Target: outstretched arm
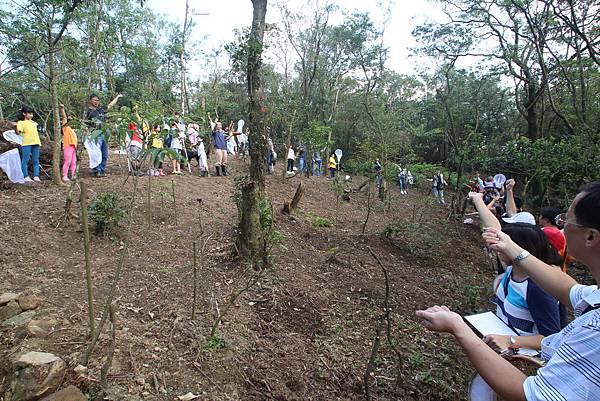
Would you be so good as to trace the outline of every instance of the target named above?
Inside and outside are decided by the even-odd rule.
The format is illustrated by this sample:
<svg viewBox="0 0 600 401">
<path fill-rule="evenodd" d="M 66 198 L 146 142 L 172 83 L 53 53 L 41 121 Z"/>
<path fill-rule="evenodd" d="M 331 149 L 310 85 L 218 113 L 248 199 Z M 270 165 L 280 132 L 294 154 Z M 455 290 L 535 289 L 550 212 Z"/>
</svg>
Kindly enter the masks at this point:
<svg viewBox="0 0 600 401">
<path fill-rule="evenodd" d="M 468 195 L 469 199 L 471 200 L 476 209 L 479 214 L 480 219 L 482 224 L 484 228 L 492 227 L 500 230 L 501 226 L 500 222 L 483 201 L 483 194 L 476 192 L 470 192 Z"/>
<path fill-rule="evenodd" d="M 118 101 L 122 96 L 122 94 L 118 94 L 113 100 L 111 100 L 107 106 L 107 109 L 109 109 L 113 107 Z"/>
<path fill-rule="evenodd" d="M 510 179 L 508 180 L 507 180 L 505 185 L 506 191 L 506 212 L 508 216 L 509 217 L 513 217 L 517 212 L 516 204 L 515 203 L 513 191 L 515 185 L 515 181 L 514 179 Z"/>
<path fill-rule="evenodd" d="M 557 299 L 565 305 L 570 305 L 570 290 L 577 282 L 571 277 L 559 269 L 553 268 L 531 255 L 520 261 L 519 265 L 530 278 L 543 290 Z M 509 236 L 496 228 L 488 228 L 483 232 L 483 237 L 489 248 L 504 254 L 509 259 L 513 261 L 523 252 L 523 248 L 513 242 Z"/>
<path fill-rule="evenodd" d="M 519 401 L 526 401 L 523 384 L 527 376 L 498 354 L 486 344 L 469 328 L 460 315 L 443 306 L 436 305 L 425 310 L 416 311 L 416 315 L 423 319 L 423 324 L 427 329 L 438 332 L 446 332 L 454 335 L 456 339 L 477 371 L 496 393 L 505 399 Z"/>
<path fill-rule="evenodd" d="M 61 122 L 61 125 L 66 125 L 68 121 L 66 113 L 64 104 L 60 104 L 59 106 Z"/>
</svg>

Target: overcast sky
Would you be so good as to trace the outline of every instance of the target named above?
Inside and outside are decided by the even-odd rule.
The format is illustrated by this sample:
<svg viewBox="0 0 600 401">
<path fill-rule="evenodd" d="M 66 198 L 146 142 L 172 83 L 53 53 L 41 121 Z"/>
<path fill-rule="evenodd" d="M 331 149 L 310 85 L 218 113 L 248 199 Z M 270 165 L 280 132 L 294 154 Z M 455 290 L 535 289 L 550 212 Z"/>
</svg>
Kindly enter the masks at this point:
<svg viewBox="0 0 600 401">
<path fill-rule="evenodd" d="M 417 45 L 410 33 L 417 25 L 427 20 L 441 20 L 442 16 L 438 7 L 431 0 L 407 0 L 383 1 L 384 7 L 379 6 L 377 0 L 339 0 L 336 2 L 342 9 L 369 12 L 372 20 L 380 25 L 383 20 L 383 10 L 387 4 L 391 7 L 391 18 L 386 28 L 384 42 L 389 49 L 389 56 L 387 67 L 400 73 L 409 74 L 415 72 L 415 65 L 418 61 L 409 57 L 411 47 Z M 190 0 L 190 7 L 199 13 L 209 13 L 209 15 L 194 16 L 196 25 L 192 33 L 192 41 L 198 44 L 202 50 L 206 53 L 234 39 L 234 28 L 242 28 L 251 24 L 252 16 L 252 5 L 251 0 L 220 0 L 216 1 Z M 157 12 L 164 15 L 173 22 L 182 22 L 185 10 L 185 0 L 149 0 L 146 5 Z M 205 65 L 207 57 L 196 51 L 197 56 L 190 67 L 190 74 L 198 78 L 203 76 L 201 65 Z M 269 1 L 266 19 L 268 23 L 277 23 L 280 18 L 274 1 Z M 290 9 L 305 8 L 306 1 L 300 0 L 287 0 L 287 4 Z M 338 24 L 341 19 L 339 15 L 331 21 Z"/>
</svg>

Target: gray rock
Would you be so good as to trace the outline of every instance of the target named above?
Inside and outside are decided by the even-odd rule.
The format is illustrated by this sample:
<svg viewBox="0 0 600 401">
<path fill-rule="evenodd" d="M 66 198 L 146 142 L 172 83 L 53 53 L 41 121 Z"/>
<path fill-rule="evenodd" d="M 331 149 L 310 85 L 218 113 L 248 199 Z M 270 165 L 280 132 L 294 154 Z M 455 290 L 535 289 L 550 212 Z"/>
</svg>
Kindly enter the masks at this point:
<svg viewBox="0 0 600 401">
<path fill-rule="evenodd" d="M 19 293 L 12 293 L 8 292 L 0 295 L 0 305 L 3 305 L 9 303 L 9 302 L 14 300 L 16 301 L 21 294 Z"/>
<path fill-rule="evenodd" d="M 53 354 L 44 352 L 39 352 L 33 351 L 22 355 L 15 361 L 15 365 L 19 367 L 36 366 L 48 364 L 56 361 L 60 359 L 59 357 Z"/>
<path fill-rule="evenodd" d="M 87 401 L 86 397 L 79 389 L 72 385 L 71 385 L 60 391 L 42 399 L 41 401 Z"/>
<path fill-rule="evenodd" d="M 1 326 L 4 327 L 17 327 L 22 326 L 30 322 L 35 315 L 35 311 L 26 311 L 2 322 Z"/>
<path fill-rule="evenodd" d="M 42 358 L 32 358 L 29 352 L 29 360 L 35 364 L 28 365 L 16 371 L 9 391 L 10 397 L 6 397 L 7 400 L 14 401 L 29 401 L 38 400 L 55 392 L 60 386 L 63 381 L 66 371 L 66 365 L 63 360 L 51 354 L 47 354 Z M 25 355 L 18 359 L 24 363 L 27 359 L 22 359 Z M 45 360 L 52 360 L 52 362 L 46 363 L 41 363 Z M 46 354 L 44 353 L 35 353 L 38 354 Z"/>
<path fill-rule="evenodd" d="M 27 324 L 26 329 L 26 334 L 31 337 L 37 337 L 44 338 L 48 336 L 52 329 L 57 323 L 56 320 L 51 319 L 49 320 L 32 320 Z"/>
<path fill-rule="evenodd" d="M 2 307 L 0 307 L 0 321 L 4 321 L 5 320 L 13 317 L 21 313 L 22 311 L 18 303 L 14 300 L 12 300 L 6 305 Z"/>
</svg>

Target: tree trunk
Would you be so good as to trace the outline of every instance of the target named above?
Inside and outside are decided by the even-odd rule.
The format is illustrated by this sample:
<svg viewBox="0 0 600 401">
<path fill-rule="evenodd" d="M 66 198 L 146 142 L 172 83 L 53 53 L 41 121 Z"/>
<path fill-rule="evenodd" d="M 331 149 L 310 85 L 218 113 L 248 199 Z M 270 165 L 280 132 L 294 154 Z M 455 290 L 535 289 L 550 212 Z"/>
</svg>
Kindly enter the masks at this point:
<svg viewBox="0 0 600 401">
<path fill-rule="evenodd" d="M 61 150 L 62 136 L 59 111 L 59 105 L 57 89 L 57 75 L 55 63 L 55 57 L 54 48 L 50 46 L 48 57 L 48 65 L 51 106 L 53 118 L 52 130 L 53 134 L 52 165 L 52 177 L 55 184 L 61 184 L 61 168 L 60 164 L 61 160 Z M 52 38 L 49 34 L 49 45 L 52 46 Z"/>
<path fill-rule="evenodd" d="M 247 79 L 249 102 L 249 123 L 250 133 L 249 140 L 252 145 L 250 149 L 250 174 L 249 181 L 241 188 L 242 194 L 242 200 L 240 206 L 240 218 L 239 225 L 238 250 L 242 255 L 249 256 L 256 265 L 266 260 L 266 248 L 263 240 L 265 228 L 261 226 L 261 203 L 265 198 L 265 156 L 266 152 L 265 123 L 264 118 L 266 110 L 263 104 L 264 99 L 261 87 L 261 60 L 265 27 L 265 20 L 267 5 L 267 0 L 252 0 L 253 6 L 253 22 L 248 45 L 249 51 L 247 67 Z"/>
</svg>

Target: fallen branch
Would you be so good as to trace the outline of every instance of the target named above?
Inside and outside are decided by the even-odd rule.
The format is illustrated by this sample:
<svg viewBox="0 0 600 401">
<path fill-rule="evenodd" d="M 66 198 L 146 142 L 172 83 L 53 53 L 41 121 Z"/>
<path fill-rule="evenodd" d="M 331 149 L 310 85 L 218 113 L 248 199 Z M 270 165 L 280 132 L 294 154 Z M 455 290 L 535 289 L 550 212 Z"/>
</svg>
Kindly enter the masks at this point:
<svg viewBox="0 0 600 401">
<path fill-rule="evenodd" d="M 222 312 L 218 313 L 217 317 L 214 322 L 208 339 L 214 338 L 216 331 L 222 320 L 224 315 L 226 315 L 228 311 L 235 303 L 239 296 L 248 290 L 257 283 L 262 274 L 263 270 L 264 269 L 260 269 L 249 278 L 245 286 L 237 291 L 232 293 L 227 303 L 223 309 Z"/>
<path fill-rule="evenodd" d="M 397 382 L 400 383 L 403 373 L 403 361 L 402 354 L 400 353 L 392 339 L 392 330 L 391 313 L 391 309 L 389 305 L 390 291 L 389 278 L 387 270 L 384 266 L 380 259 L 373 251 L 370 247 L 367 247 L 370 253 L 377 262 L 384 274 L 385 286 L 384 309 L 384 316 L 387 324 L 386 331 L 386 337 L 388 345 L 392 350 L 396 356 L 398 372 L 397 377 Z"/>
</svg>

